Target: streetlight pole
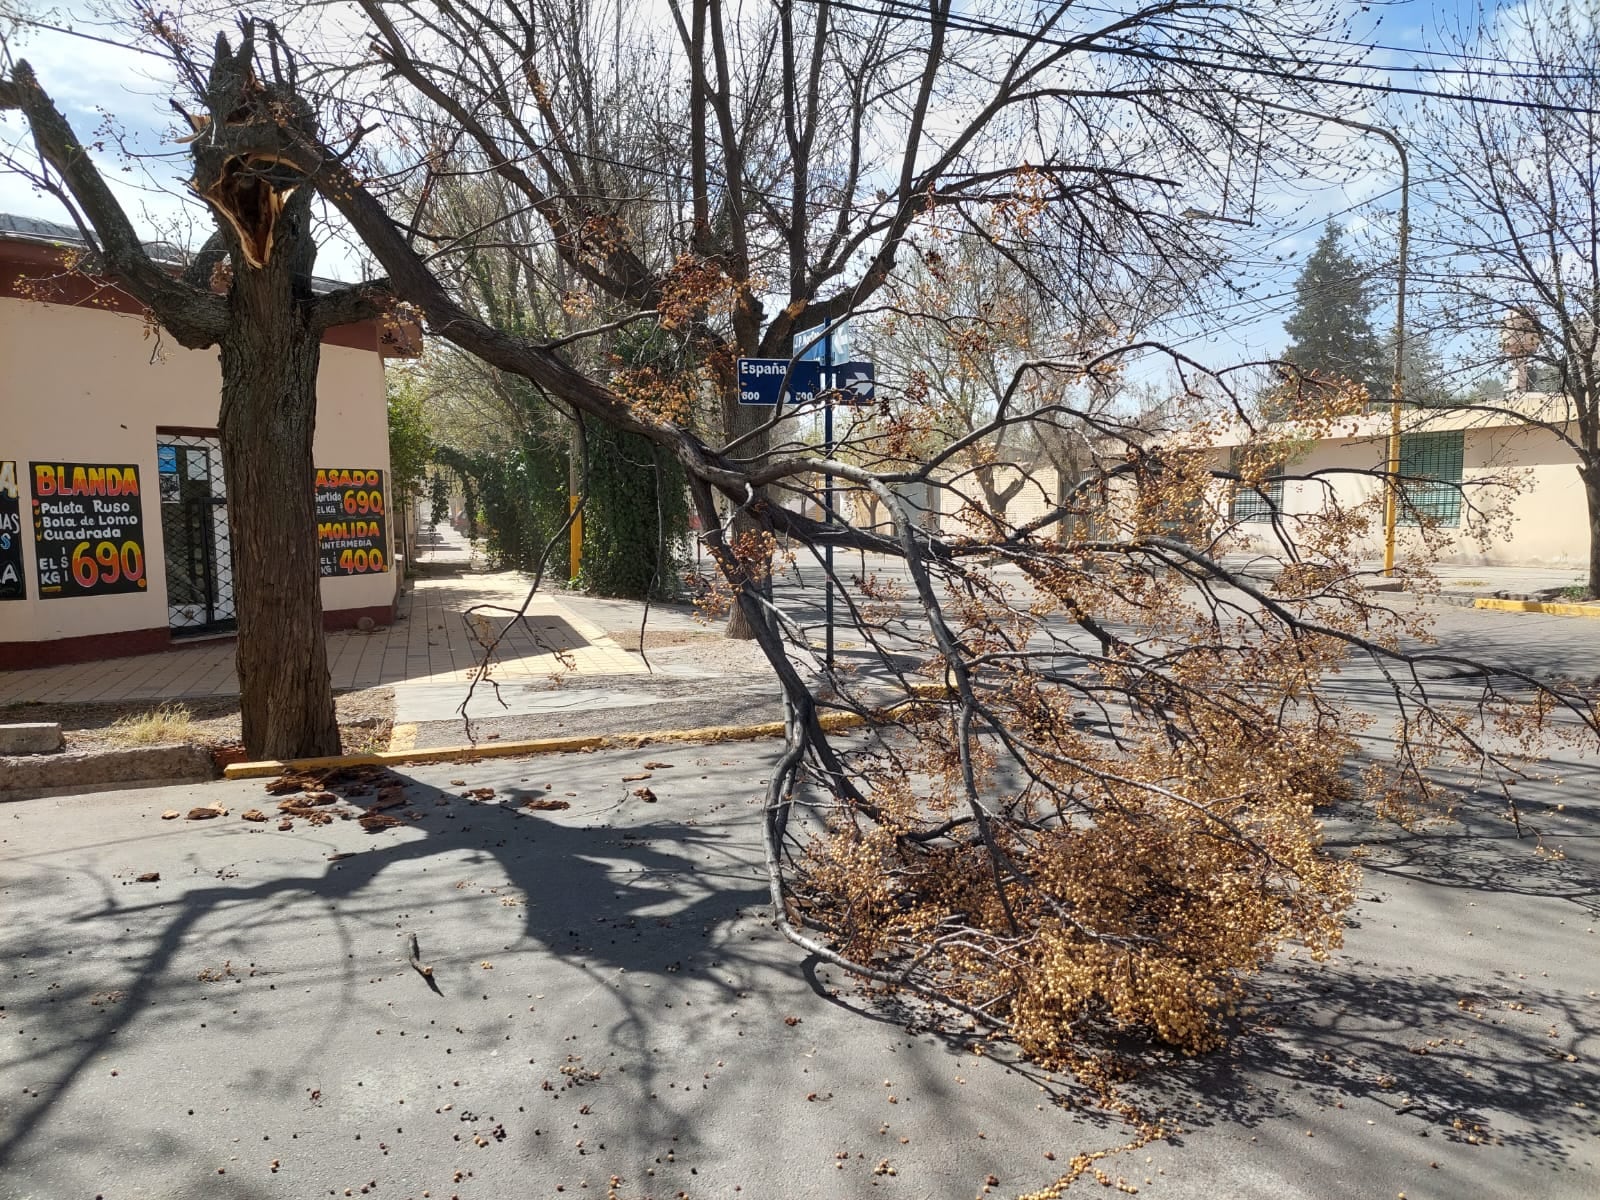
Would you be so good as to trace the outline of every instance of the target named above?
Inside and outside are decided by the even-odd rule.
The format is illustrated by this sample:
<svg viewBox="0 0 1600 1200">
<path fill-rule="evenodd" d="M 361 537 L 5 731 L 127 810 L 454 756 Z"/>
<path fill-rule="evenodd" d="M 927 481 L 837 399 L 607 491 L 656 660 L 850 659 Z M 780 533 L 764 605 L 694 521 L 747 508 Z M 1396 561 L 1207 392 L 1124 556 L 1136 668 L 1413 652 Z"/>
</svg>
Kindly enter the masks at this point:
<svg viewBox="0 0 1600 1200">
<path fill-rule="evenodd" d="M 1386 577 L 1394 574 L 1401 449 L 1401 422 L 1404 390 L 1405 312 L 1409 241 L 1409 161 L 1404 142 L 1395 131 L 1386 127 L 1268 101 L 1260 101 L 1262 107 L 1337 124 L 1382 137 L 1393 146 L 1400 164 L 1401 179 L 1396 282 L 1396 315 L 1391 386 L 1390 424 L 1387 447 L 1384 573 Z M 1251 224 L 1250 220 L 1207 214 L 1191 208 L 1179 215 L 1185 218 L 1225 221 L 1238 224 Z"/>
<path fill-rule="evenodd" d="M 1385 511 L 1384 575 L 1388 577 L 1394 574 L 1401 451 L 1401 425 L 1404 390 L 1405 312 L 1409 241 L 1409 161 L 1404 142 L 1395 131 L 1387 127 L 1267 102 L 1264 106 L 1290 113 L 1328 121 L 1382 137 L 1394 147 L 1401 169 L 1401 179 L 1396 281 L 1396 312 L 1391 387 L 1390 423 L 1387 452 L 1387 489 Z"/>
<path fill-rule="evenodd" d="M 1394 572 L 1397 516 L 1398 512 L 1401 447 L 1401 416 L 1404 386 L 1405 308 L 1409 231 L 1409 164 L 1403 141 L 1391 130 L 1368 127 L 1389 139 L 1396 150 L 1402 169 L 1401 203 L 1399 216 L 1395 342 L 1391 398 L 1391 415 L 1388 451 L 1388 489 L 1385 512 L 1385 548 L 1384 575 L 1389 578 Z"/>
</svg>

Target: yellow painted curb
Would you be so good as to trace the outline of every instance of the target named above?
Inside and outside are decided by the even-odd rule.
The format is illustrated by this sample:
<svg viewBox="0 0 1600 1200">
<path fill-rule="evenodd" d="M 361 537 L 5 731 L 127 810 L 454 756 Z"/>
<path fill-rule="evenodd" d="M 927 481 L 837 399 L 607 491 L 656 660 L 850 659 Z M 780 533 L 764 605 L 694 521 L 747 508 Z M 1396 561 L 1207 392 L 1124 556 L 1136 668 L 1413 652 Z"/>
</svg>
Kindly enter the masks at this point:
<svg viewBox="0 0 1600 1200">
<path fill-rule="evenodd" d="M 224 768 L 224 779 L 268 778 L 289 771 L 310 771 L 359 766 L 472 760 L 488 758 L 600 750 L 637 748 L 658 743 L 712 743 L 782 737 L 785 728 L 782 720 L 742 726 L 713 726 L 696 728 L 482 743 L 420 749 L 397 749 L 370 754 L 235 763 Z M 867 719 L 855 713 L 835 712 L 823 714 L 818 721 L 829 733 L 867 725 Z M 891 720 L 912 708 L 918 701 L 905 701 L 871 714 L 875 720 Z M 914 685 L 911 690 L 920 700 L 946 696 L 949 690 L 939 685 Z"/>
<path fill-rule="evenodd" d="M 1600 603 L 1557 603 L 1491 598 L 1478 598 L 1473 601 L 1476 609 L 1515 612 L 1530 612 L 1571 617 L 1600 618 Z"/>
</svg>

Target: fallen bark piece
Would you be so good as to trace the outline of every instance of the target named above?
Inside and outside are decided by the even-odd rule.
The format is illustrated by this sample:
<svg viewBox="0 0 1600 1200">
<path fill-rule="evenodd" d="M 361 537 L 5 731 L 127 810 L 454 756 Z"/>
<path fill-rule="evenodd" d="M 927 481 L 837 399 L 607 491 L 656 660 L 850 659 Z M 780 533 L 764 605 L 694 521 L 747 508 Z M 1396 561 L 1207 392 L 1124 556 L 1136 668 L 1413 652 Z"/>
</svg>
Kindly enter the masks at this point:
<svg viewBox="0 0 1600 1200">
<path fill-rule="evenodd" d="M 258 809 L 252 808 L 241 813 L 241 819 L 252 822 L 265 822 L 268 818 L 266 813 Z"/>
<path fill-rule="evenodd" d="M 412 932 L 409 937 L 409 957 L 410 965 L 420 974 L 426 978 L 433 978 L 433 966 L 420 962 L 420 951 L 419 942 L 416 934 Z"/>
<path fill-rule="evenodd" d="M 632 794 L 645 803 L 653 803 L 657 802 L 657 797 L 655 793 L 647 787 L 640 787 L 633 790 Z"/>
<path fill-rule="evenodd" d="M 652 777 L 648 772 L 638 774 L 626 775 L 622 777 L 622 781 L 626 783 L 647 780 Z"/>
<path fill-rule="evenodd" d="M 147 872 L 141 874 L 136 877 L 136 882 L 146 883 L 157 882 L 160 880 L 160 872 Z"/>
<path fill-rule="evenodd" d="M 495 788 L 490 787 L 483 787 L 472 790 L 471 795 L 478 799 L 486 799 L 493 798 L 496 794 Z"/>
<path fill-rule="evenodd" d="M 313 798 L 310 794 L 302 793 L 280 801 L 277 807 L 282 812 L 300 816 L 309 816 L 321 809 L 335 802 L 337 798 L 330 793 L 321 793 L 329 799 Z"/>
<path fill-rule="evenodd" d="M 192 808 L 187 814 L 187 820 L 207 820 L 226 815 L 227 810 L 219 804 Z"/>
<path fill-rule="evenodd" d="M 177 810 L 166 810 L 161 815 L 161 820 L 173 820 L 179 818 L 182 814 Z"/>
<path fill-rule="evenodd" d="M 294 825 L 292 819 L 286 818 L 277 826 L 280 831 L 289 831 L 293 829 Z"/>
<path fill-rule="evenodd" d="M 363 829 L 369 833 L 374 833 L 403 824 L 399 818 L 385 813 L 369 813 L 359 818 L 359 823 Z"/>
<path fill-rule="evenodd" d="M 263 787 L 270 794 L 281 795 L 291 792 L 298 792 L 310 787 L 315 787 L 319 782 L 315 776 L 299 772 L 293 772 L 271 779 Z"/>
<path fill-rule="evenodd" d="M 651 761 L 643 764 L 645 770 L 670 769 L 675 765 L 667 762 L 655 761 Z"/>
<path fill-rule="evenodd" d="M 523 801 L 522 808 L 538 811 L 556 811 L 569 809 L 571 806 L 570 801 L 537 797 L 531 797 Z"/>
</svg>

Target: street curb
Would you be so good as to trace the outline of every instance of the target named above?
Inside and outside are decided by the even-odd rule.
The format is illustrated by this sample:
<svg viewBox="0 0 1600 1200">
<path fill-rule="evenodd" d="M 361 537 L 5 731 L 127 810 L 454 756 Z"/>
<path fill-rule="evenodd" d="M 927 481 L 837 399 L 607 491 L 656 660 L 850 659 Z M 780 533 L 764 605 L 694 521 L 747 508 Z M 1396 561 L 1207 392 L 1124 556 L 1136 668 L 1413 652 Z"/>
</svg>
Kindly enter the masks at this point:
<svg viewBox="0 0 1600 1200">
<path fill-rule="evenodd" d="M 35 798 L 48 794 L 69 794 L 114 788 L 154 787 L 205 782 L 218 778 L 211 748 L 187 744 L 166 745 L 86 751 L 66 751 L 53 754 L 0 757 L 0 802 Z"/>
<path fill-rule="evenodd" d="M 714 726 L 586 736 L 575 736 L 386 751 L 369 754 L 235 763 L 224 768 L 224 779 L 263 778 L 294 771 L 315 771 L 360 766 L 386 766 L 411 763 L 474 761 L 479 759 L 619 749 L 635 749 L 658 743 L 712 743 L 755 740 L 782 736 L 786 729 L 783 720 L 739 726 Z M 825 713 L 818 720 L 824 730 L 831 732 L 860 727 L 897 718 L 915 707 L 922 700 L 946 696 L 949 690 L 939 685 L 916 685 L 912 689 L 919 699 L 904 701 L 866 716 L 848 712 Z"/>
<path fill-rule="evenodd" d="M 1600 619 L 1600 603 L 1560 603 L 1479 597 L 1473 600 L 1473 607 L 1480 610 L 1514 612 L 1528 612 L 1570 617 Z"/>
</svg>

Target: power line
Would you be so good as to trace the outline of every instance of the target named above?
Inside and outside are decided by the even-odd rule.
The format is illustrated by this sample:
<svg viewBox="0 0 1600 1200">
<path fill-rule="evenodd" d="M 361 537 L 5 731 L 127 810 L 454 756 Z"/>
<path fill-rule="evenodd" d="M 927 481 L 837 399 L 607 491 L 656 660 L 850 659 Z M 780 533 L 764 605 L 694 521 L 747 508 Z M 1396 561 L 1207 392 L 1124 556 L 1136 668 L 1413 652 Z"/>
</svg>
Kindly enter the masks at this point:
<svg viewBox="0 0 1600 1200">
<path fill-rule="evenodd" d="M 1297 33 L 1295 41 L 1316 43 L 1353 50 L 1406 54 L 1418 57 L 1444 58 L 1454 62 L 1481 62 L 1504 66 L 1534 68 L 1533 72 L 1523 76 L 1509 75 L 1499 72 L 1474 72 L 1489 78 L 1531 78 L 1579 81 L 1590 79 L 1592 75 L 1586 73 L 1568 74 L 1545 70 L 1547 65 L 1536 60 L 1506 58 L 1501 56 L 1475 54 L 1464 50 L 1442 50 Z M 1394 65 L 1375 69 L 1413 73 L 1457 74 L 1462 72 L 1453 67 L 1431 67 L 1414 64 L 1408 66 Z M 1080 11 L 1098 12 L 1113 16 L 1126 16 L 1126 10 L 1100 5 L 1076 3 L 1072 6 Z"/>
<path fill-rule="evenodd" d="M 844 0 L 801 0 L 880 18 L 890 18 L 910 23 L 1027 41 L 1036 45 L 1153 62 L 1166 65 L 1305 83 L 1303 76 L 1282 68 L 1179 56 L 1157 49 L 1051 36 L 1038 29 L 1022 28 L 993 21 L 948 14 L 938 19 L 899 0 L 881 0 L 882 7 L 874 8 Z M 1328 86 L 1389 95 L 1402 95 L 1483 105 L 1600 116 L 1600 109 L 1574 105 L 1554 104 L 1506 97 L 1475 95 L 1342 78 L 1317 76 L 1313 81 Z M 1297 66 L 1347 69 L 1359 64 L 1298 58 Z M 1534 81 L 1529 76 L 1482 73 L 1502 82 L 1524 83 Z"/>
</svg>

